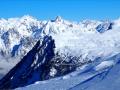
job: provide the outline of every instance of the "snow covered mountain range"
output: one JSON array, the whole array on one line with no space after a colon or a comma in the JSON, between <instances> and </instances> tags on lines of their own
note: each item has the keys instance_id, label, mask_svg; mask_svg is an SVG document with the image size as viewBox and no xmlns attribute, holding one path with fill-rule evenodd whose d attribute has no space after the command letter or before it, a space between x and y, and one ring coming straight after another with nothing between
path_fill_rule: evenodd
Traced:
<instances>
[{"instance_id":1,"label":"snow covered mountain range","mask_svg":"<svg viewBox=\"0 0 120 90\"><path fill-rule=\"evenodd\" d=\"M96 82L96 80L101 81L99 80L103 80L103 82L95 86L103 85L109 80L102 79L97 76L104 77L108 74L110 78L112 74L109 75L109 72L112 68L111 72L115 72L113 66L115 67L119 67L120 39L120 19L111 21L105 20L106 21L86 20L79 22L73 22L63 19L58 15L55 20L44 21L40 21L30 16L24 16L20 18L1 19L0 22L0 59L0 77L1 75L0 87L1 89L5 88L11 89L28 85L33 84L30 86L23 88L28 90L37 86L37 84L34 85L35 81L40 81L37 89L40 88L45 89L45 86L48 86L50 90L57 89L62 89L91 90L95 87L88 88L91 84ZM118 90L117 80L113 81L116 83L111 90ZM48 43L53 40L55 46L50 49L52 44ZM57 83L59 84L54 86L51 85ZM107 90L104 85L103 90ZM46 42L46 36L49 39ZM115 79L119 77L114 75ZM64 82L69 85L63 85ZM43 67L47 69L43 71ZM44 85L44 80L47 80ZM16 80L19 82L15 84ZM98 90L101 90L102 88L98 88ZM29 69L23 69L23 67ZM54 77L56 79L50 79ZM118 68L116 70L120 71ZM93 79L95 76L95 80Z\"/></svg>"}]
</instances>

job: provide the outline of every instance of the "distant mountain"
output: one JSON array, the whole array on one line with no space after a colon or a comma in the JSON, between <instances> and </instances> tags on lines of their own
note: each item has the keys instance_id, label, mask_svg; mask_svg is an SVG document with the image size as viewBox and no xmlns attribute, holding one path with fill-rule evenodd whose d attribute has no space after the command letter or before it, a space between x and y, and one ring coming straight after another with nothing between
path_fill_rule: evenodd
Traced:
<instances>
[{"instance_id":1,"label":"distant mountain","mask_svg":"<svg viewBox=\"0 0 120 90\"><path fill-rule=\"evenodd\" d=\"M112 29L112 27L113 23L109 21L102 21L86 20L78 23L76 22L71 22L63 19L59 16L57 16L55 20L44 21L40 21L30 16L24 16L20 18L10 18L6 20L7 19L0 19L0 45L0 56L8 60L11 58L18 57L22 58L35 44L41 37L42 39L44 35L58 35L67 31L78 32L95 33L100 32L104 32L104 31Z\"/></svg>"}]
</instances>

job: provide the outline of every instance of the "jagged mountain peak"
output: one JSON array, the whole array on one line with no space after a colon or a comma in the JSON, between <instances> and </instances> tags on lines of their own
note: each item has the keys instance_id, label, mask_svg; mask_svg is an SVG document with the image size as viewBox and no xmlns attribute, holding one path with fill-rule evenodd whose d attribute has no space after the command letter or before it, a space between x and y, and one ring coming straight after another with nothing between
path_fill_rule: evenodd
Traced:
<instances>
[{"instance_id":1,"label":"jagged mountain peak","mask_svg":"<svg viewBox=\"0 0 120 90\"><path fill-rule=\"evenodd\" d=\"M55 20L57 22L61 22L62 21L62 17L61 16L57 16Z\"/></svg>"}]
</instances>

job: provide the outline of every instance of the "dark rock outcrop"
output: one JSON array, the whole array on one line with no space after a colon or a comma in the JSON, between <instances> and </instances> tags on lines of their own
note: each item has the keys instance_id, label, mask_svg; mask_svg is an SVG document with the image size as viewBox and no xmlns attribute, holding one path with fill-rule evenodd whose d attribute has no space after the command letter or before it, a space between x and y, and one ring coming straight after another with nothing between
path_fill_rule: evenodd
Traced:
<instances>
[{"instance_id":1,"label":"dark rock outcrop","mask_svg":"<svg viewBox=\"0 0 120 90\"><path fill-rule=\"evenodd\" d=\"M70 62L66 62L61 56L56 53L55 55L54 48L55 50L55 45L54 41L51 36L45 36L43 40L42 41L38 41L34 47L27 53L19 63L4 76L0 81L0 89L14 89L18 87L22 87L35 83L36 81L40 81L49 79L54 78L60 76L62 76L71 72L75 70L76 68L76 66L71 64L72 63L70 59ZM53 75L49 75L53 67L56 71L57 72Z\"/></svg>"},{"instance_id":2,"label":"dark rock outcrop","mask_svg":"<svg viewBox=\"0 0 120 90\"><path fill-rule=\"evenodd\" d=\"M30 50L26 56L24 56L22 60L11 70L10 71L4 78L0 80L0 89L13 89L19 87L25 86L33 83L36 81L42 80L43 76L42 74L48 70L47 67L46 67L49 61L50 60L54 57L55 53L54 55L54 50L55 46L54 41L52 38L53 37L46 36L42 42L42 43L41 45L39 40L35 45L32 50Z\"/></svg>"},{"instance_id":3,"label":"dark rock outcrop","mask_svg":"<svg viewBox=\"0 0 120 90\"><path fill-rule=\"evenodd\" d=\"M98 25L96 28L96 30L100 33L104 33L104 32L112 29L113 23L111 22L103 22L103 23Z\"/></svg>"}]
</instances>

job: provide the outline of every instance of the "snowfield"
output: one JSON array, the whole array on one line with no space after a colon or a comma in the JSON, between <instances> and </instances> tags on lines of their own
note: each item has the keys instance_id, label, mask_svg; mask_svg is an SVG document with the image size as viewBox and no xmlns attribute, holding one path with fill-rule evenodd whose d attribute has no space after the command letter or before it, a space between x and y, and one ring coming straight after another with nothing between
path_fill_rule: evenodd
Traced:
<instances>
[{"instance_id":1,"label":"snowfield","mask_svg":"<svg viewBox=\"0 0 120 90\"><path fill-rule=\"evenodd\" d=\"M113 64L110 63L113 61L107 62L103 62L97 66L96 67L100 66L99 68L99 70L101 66L101 70L99 72L98 70L96 71L95 72L93 68L87 68L87 70L83 70L85 69L78 71L76 71L68 75L54 79L43 81L36 82L35 84L20 88L15 89L17 90L34 90L32 89L39 90L39 89L46 90L102 90L100 89L105 90L119 90L120 86L119 87L120 80L120 76L119 78L120 72L120 68L119 70L120 66L118 62L115 66L112 67ZM106 65L110 67L108 68L106 68Z\"/></svg>"}]
</instances>

